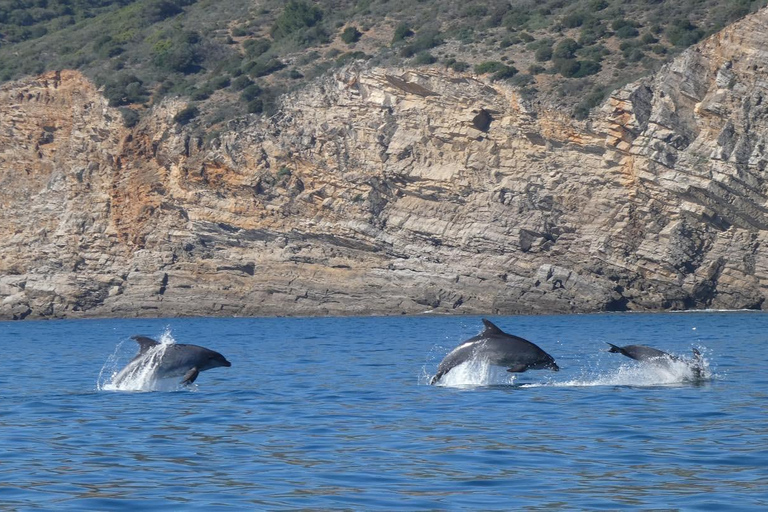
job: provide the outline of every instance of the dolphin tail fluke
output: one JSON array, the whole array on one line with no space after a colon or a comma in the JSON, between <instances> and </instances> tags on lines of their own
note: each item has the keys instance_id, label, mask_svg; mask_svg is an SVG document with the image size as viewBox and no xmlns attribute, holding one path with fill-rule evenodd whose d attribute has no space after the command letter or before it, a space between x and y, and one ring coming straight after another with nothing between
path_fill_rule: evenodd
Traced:
<instances>
[{"instance_id":1,"label":"dolphin tail fluke","mask_svg":"<svg viewBox=\"0 0 768 512\"><path fill-rule=\"evenodd\" d=\"M184 376L181 382L182 385L188 385L194 383L199 374L198 368L194 367L188 371Z\"/></svg>"}]
</instances>

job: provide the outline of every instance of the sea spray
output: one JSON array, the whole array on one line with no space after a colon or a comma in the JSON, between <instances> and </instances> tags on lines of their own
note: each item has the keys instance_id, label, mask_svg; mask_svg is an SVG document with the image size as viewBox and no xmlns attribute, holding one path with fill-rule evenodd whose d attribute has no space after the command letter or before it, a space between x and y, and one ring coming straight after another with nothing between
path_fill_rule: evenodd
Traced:
<instances>
[{"instance_id":1,"label":"sea spray","mask_svg":"<svg viewBox=\"0 0 768 512\"><path fill-rule=\"evenodd\" d=\"M99 374L97 389L108 391L170 391L179 389L179 382L168 379L157 379L156 372L167 349L176 343L168 327L158 339L159 344L148 349L146 354L139 359L132 360L120 370L121 357L120 352L126 340L120 342L113 353L108 357Z\"/></svg>"},{"instance_id":2,"label":"sea spray","mask_svg":"<svg viewBox=\"0 0 768 512\"><path fill-rule=\"evenodd\" d=\"M555 380L545 383L535 383L525 384L520 387L535 387L546 386L569 387L608 386L627 386L640 387L673 386L692 384L700 384L708 381L715 377L710 368L708 359L701 357L701 376L696 375L689 361L666 359L662 365L650 361L632 362L622 363L618 368L606 369L598 368L582 372L578 377L561 381Z\"/></svg>"},{"instance_id":3,"label":"sea spray","mask_svg":"<svg viewBox=\"0 0 768 512\"><path fill-rule=\"evenodd\" d=\"M513 385L516 377L514 374L507 372L505 368L490 364L487 360L479 359L473 359L460 364L453 368L441 378L437 385L448 387L475 387L505 385Z\"/></svg>"},{"instance_id":4,"label":"sea spray","mask_svg":"<svg viewBox=\"0 0 768 512\"><path fill-rule=\"evenodd\" d=\"M594 354L592 358L587 358L576 377L562 379L562 373L558 376L542 376L532 370L523 374L510 374L505 368L489 364L487 361L478 359L468 361L452 369L441 378L437 385L447 387L517 386L527 388L547 386L556 387L628 386L640 387L673 386L704 383L718 376L710 369L710 361L702 355L701 362L701 375L697 376L692 368L689 360L667 360L663 366L649 361L621 363L619 367L605 368L609 361L603 358L602 354ZM421 382L429 383L431 379L425 365L422 369ZM541 380L538 382L516 383L516 378L523 375L528 376L528 380ZM569 365L571 371L583 362L576 362ZM702 354L706 353L706 349L699 347Z\"/></svg>"}]
</instances>

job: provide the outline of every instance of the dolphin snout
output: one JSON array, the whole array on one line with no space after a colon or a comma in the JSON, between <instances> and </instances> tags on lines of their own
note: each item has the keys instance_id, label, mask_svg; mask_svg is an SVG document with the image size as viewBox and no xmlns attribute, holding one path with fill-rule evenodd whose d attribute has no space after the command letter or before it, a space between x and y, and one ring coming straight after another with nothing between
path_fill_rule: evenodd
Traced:
<instances>
[{"instance_id":1,"label":"dolphin snout","mask_svg":"<svg viewBox=\"0 0 768 512\"><path fill-rule=\"evenodd\" d=\"M233 365L229 361L225 359L223 362L223 366L226 367L230 367Z\"/></svg>"},{"instance_id":2,"label":"dolphin snout","mask_svg":"<svg viewBox=\"0 0 768 512\"><path fill-rule=\"evenodd\" d=\"M558 365L556 363L552 362L549 368L553 371L559 371L560 369Z\"/></svg>"}]
</instances>

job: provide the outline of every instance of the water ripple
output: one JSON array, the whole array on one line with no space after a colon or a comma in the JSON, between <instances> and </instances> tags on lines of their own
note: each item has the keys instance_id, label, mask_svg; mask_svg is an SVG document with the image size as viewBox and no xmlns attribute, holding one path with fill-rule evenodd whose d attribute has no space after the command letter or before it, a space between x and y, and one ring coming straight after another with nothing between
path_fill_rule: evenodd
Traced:
<instances>
[{"instance_id":1,"label":"water ripple","mask_svg":"<svg viewBox=\"0 0 768 512\"><path fill-rule=\"evenodd\" d=\"M7 336L0 338L4 352L15 352L13 371L5 374L0 406L0 508L12 510L168 510L427 509L508 510L512 508L585 509L713 509L765 510L768 458L766 351L766 315L712 313L684 315L609 315L499 318L498 325L529 339L542 340L560 363L562 372L532 371L517 375L480 364L466 366L434 387L426 383L447 350L479 331L479 318L225 319L75 321L15 323L13 347ZM181 392L121 393L103 391L105 378L131 358L136 347L120 343L139 331L159 336L165 331L181 342L196 342L226 354L234 366L220 372L207 372L195 388ZM683 370L664 373L605 352L605 342L645 343L683 355L694 345L705 345L710 371L705 382L691 382Z\"/></svg>"}]
</instances>

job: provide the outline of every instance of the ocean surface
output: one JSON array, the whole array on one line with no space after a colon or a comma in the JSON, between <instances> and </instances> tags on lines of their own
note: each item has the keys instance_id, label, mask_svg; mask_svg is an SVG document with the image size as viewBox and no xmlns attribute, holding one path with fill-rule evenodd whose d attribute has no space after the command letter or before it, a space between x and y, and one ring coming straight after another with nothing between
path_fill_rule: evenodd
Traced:
<instances>
[{"instance_id":1,"label":"ocean surface","mask_svg":"<svg viewBox=\"0 0 768 512\"><path fill-rule=\"evenodd\" d=\"M481 317L409 317L266 319L157 319L0 322L0 510L439 510L590 509L768 510L768 314L708 312L704 313L489 317L502 329L536 343L555 358L562 371L531 371L516 375L476 362L454 369L436 386L427 385L442 357L462 341L482 331ZM170 343L196 343L222 353L233 365L202 372L192 387L180 387L177 381L112 384L112 378L137 352L136 333ZM693 381L684 369L662 369L607 352L608 344L648 344L688 359L695 346L706 360L705 379Z\"/></svg>"}]
</instances>

